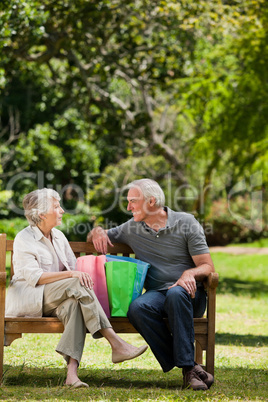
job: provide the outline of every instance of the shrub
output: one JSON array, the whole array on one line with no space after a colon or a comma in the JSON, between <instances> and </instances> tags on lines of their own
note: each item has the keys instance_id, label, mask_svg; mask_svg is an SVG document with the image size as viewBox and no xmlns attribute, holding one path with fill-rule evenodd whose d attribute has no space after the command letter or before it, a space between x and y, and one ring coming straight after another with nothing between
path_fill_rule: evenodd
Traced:
<instances>
[{"instance_id":1,"label":"shrub","mask_svg":"<svg viewBox=\"0 0 268 402\"><path fill-rule=\"evenodd\" d=\"M87 233L91 230L92 226L90 223L89 216L87 215L77 215L63 214L63 224L57 228L65 234L69 241L85 241L86 239ZM28 221L24 218L14 218L12 219L4 219L0 220L0 233L6 233L9 240L13 240L18 232L28 226Z\"/></svg>"},{"instance_id":2,"label":"shrub","mask_svg":"<svg viewBox=\"0 0 268 402\"><path fill-rule=\"evenodd\" d=\"M249 195L245 196L237 196L229 205L226 199L222 198L213 202L208 215L204 221L212 226L212 231L207 236L207 241L210 246L219 245L225 245L229 243L251 242L261 238L267 236L268 230L267 224L264 221L261 216L257 216L258 209L255 204L256 211L254 211L251 202Z\"/></svg>"}]
</instances>

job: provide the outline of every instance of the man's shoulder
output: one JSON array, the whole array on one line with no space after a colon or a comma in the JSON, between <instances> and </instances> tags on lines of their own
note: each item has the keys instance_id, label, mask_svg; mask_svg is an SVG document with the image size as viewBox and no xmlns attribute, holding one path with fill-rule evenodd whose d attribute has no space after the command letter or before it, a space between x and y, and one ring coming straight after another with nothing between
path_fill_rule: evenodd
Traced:
<instances>
[{"instance_id":1,"label":"man's shoulder","mask_svg":"<svg viewBox=\"0 0 268 402\"><path fill-rule=\"evenodd\" d=\"M121 231L128 227L134 227L135 225L134 219L132 218L128 220L127 221L122 223L118 225L108 229L108 233L114 231Z\"/></svg>"},{"instance_id":2,"label":"man's shoulder","mask_svg":"<svg viewBox=\"0 0 268 402\"><path fill-rule=\"evenodd\" d=\"M167 207L168 217L169 220L174 223L181 222L192 222L196 221L196 219L193 214L192 214L185 212L179 211L175 211Z\"/></svg>"}]
</instances>

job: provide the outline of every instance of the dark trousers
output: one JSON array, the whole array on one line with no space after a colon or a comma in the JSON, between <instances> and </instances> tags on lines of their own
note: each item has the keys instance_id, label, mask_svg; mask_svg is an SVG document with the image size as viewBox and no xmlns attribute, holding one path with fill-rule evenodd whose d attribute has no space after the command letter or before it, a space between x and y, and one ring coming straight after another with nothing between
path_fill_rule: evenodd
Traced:
<instances>
[{"instance_id":1,"label":"dark trousers","mask_svg":"<svg viewBox=\"0 0 268 402\"><path fill-rule=\"evenodd\" d=\"M152 351L165 373L170 370L175 366L180 367L190 366L194 366L194 330L193 317L202 317L206 307L206 292L202 287L198 288L194 300L181 286L177 286L168 290L162 291L149 290L131 303L128 313L129 320L150 346ZM163 318L168 316L169 329L163 319Z\"/></svg>"}]
</instances>

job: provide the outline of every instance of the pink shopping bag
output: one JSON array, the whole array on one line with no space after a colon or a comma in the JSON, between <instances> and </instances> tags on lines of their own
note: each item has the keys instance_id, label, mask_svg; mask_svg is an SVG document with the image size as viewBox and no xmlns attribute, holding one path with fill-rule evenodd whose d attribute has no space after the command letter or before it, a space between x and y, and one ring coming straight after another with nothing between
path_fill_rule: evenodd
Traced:
<instances>
[{"instance_id":1,"label":"pink shopping bag","mask_svg":"<svg viewBox=\"0 0 268 402\"><path fill-rule=\"evenodd\" d=\"M93 289L102 307L108 318L110 317L110 313L108 296L106 280L105 268L105 264L107 260L105 255L93 256L95 255L88 255L77 258L76 269L79 271L87 272L91 277L94 283Z\"/></svg>"}]
</instances>

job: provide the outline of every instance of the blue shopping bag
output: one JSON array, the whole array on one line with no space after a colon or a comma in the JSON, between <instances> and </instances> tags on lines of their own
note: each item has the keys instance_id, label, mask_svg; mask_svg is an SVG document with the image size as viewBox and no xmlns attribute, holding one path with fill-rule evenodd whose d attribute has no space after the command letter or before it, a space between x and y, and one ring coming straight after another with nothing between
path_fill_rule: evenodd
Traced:
<instances>
[{"instance_id":1,"label":"blue shopping bag","mask_svg":"<svg viewBox=\"0 0 268 402\"><path fill-rule=\"evenodd\" d=\"M126 261L134 263L138 264L137 265L137 270L135 279L134 286L132 301L142 294L143 289L145 280L150 264L140 260L134 258L122 256L106 255L107 261Z\"/></svg>"}]
</instances>

